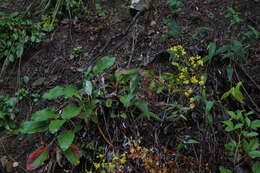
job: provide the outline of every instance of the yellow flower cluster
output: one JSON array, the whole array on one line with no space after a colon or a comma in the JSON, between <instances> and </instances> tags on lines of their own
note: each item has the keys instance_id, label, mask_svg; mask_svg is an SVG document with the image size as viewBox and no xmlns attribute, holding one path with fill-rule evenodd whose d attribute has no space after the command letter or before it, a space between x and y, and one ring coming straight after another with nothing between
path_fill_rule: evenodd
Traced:
<instances>
[{"instance_id":1,"label":"yellow flower cluster","mask_svg":"<svg viewBox=\"0 0 260 173\"><path fill-rule=\"evenodd\" d=\"M193 96L191 95L194 95L194 89L200 86L204 86L205 84L205 78L201 73L201 69L204 65L204 63L201 57L202 56L197 56L185 57L183 56L187 54L185 50L182 46L178 45L170 48L170 51L174 52L173 56L177 57L177 59L175 58L171 65L175 66L178 70L176 75L176 82L173 78L172 82L174 86L176 84L178 89L183 92L184 96L188 97L188 100L190 104L190 108L194 108L195 104L194 105L195 100Z\"/></svg>"},{"instance_id":2,"label":"yellow flower cluster","mask_svg":"<svg viewBox=\"0 0 260 173\"><path fill-rule=\"evenodd\" d=\"M192 55L189 59L189 61L192 67L195 68L201 66L205 65L203 64L205 63L201 60L201 56L198 56L194 57Z\"/></svg>"},{"instance_id":3,"label":"yellow flower cluster","mask_svg":"<svg viewBox=\"0 0 260 173\"><path fill-rule=\"evenodd\" d=\"M174 46L170 48L170 52L171 50L174 54L175 52L176 57L178 58L182 56L186 55L186 51L185 50L181 45L176 45L178 46Z\"/></svg>"},{"instance_id":4,"label":"yellow flower cluster","mask_svg":"<svg viewBox=\"0 0 260 173\"><path fill-rule=\"evenodd\" d=\"M124 153L118 156L116 155L113 155L113 157L111 161L112 162L107 162L105 161L104 156L103 154L100 154L96 157L102 161L100 162L93 162L93 164L96 170L108 170L108 172L120 171L120 170L124 168L126 161L126 154Z\"/></svg>"}]
</instances>

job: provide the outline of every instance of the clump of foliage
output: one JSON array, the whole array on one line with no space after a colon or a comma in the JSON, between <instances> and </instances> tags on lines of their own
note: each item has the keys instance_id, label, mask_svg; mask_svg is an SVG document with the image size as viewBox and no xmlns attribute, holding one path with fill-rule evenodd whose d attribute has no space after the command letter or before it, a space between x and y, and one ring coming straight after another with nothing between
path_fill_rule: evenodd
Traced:
<instances>
[{"instance_id":1,"label":"clump of foliage","mask_svg":"<svg viewBox=\"0 0 260 173\"><path fill-rule=\"evenodd\" d=\"M5 62L5 64L9 64L22 57L26 44L31 43L39 43L42 39L44 35L42 31L43 27L41 22L37 23L35 23L29 20L24 19L24 17L20 14L16 12L6 16L4 15L0 16L0 60L1 62Z\"/></svg>"},{"instance_id":2,"label":"clump of foliage","mask_svg":"<svg viewBox=\"0 0 260 173\"><path fill-rule=\"evenodd\" d=\"M191 109L195 106L194 102L195 100L194 96L201 90L199 89L204 87L206 81L206 77L203 73L203 69L204 63L203 59L199 56L193 56L187 57L187 53L183 47L179 45L171 47L169 50L170 56L170 62L172 66L175 70L174 72L166 72L159 76L155 75L152 71L147 74L153 79L150 85L150 88L158 93L165 91L165 90L174 95L178 94L182 97L184 97L188 104Z\"/></svg>"},{"instance_id":3,"label":"clump of foliage","mask_svg":"<svg viewBox=\"0 0 260 173\"><path fill-rule=\"evenodd\" d=\"M181 1L177 0L168 0L168 3L170 7L172 14L175 15L179 13L182 9L180 8L184 5L183 4Z\"/></svg>"},{"instance_id":4,"label":"clump of foliage","mask_svg":"<svg viewBox=\"0 0 260 173\"><path fill-rule=\"evenodd\" d=\"M233 25L239 24L245 20L241 19L239 15L240 15L240 13L236 11L232 8L228 8L228 12L226 16L225 17L230 19L230 23L231 27Z\"/></svg>"},{"instance_id":5,"label":"clump of foliage","mask_svg":"<svg viewBox=\"0 0 260 173\"><path fill-rule=\"evenodd\" d=\"M7 130L11 130L15 128L15 115L18 111L18 109L16 107L17 101L18 103L18 99L17 97L1 96L0 97L0 128L3 128Z\"/></svg>"},{"instance_id":6,"label":"clump of foliage","mask_svg":"<svg viewBox=\"0 0 260 173\"><path fill-rule=\"evenodd\" d=\"M26 97L28 96L29 92L29 91L23 88L22 88L18 90L13 97L6 95L0 95L0 128L4 128L7 132L13 133L17 133L15 132L16 126L16 115L19 111L18 107L17 109L17 104Z\"/></svg>"},{"instance_id":7,"label":"clump of foliage","mask_svg":"<svg viewBox=\"0 0 260 173\"><path fill-rule=\"evenodd\" d=\"M21 134L32 134L42 132L47 132L54 137L53 141L57 141L59 147L63 154L72 165L77 165L81 156L82 155L78 154L80 149L75 145L77 132L83 127L80 124L80 119L87 123L93 123L99 126L99 117L104 113L103 109L111 107L114 102L123 105L124 109L119 110L119 112L114 112L112 108L110 111L112 117L126 118L128 108L135 107L140 110L139 118L150 118L161 119L156 115L149 111L147 104L139 98L137 93L139 92L138 85L137 69L129 70L129 71L121 69L116 70L115 75L115 80L110 83L106 84L103 77L99 78L98 76L100 75L107 69L113 65L115 61L114 57L107 56L100 59L95 66L89 68L84 74L83 89L78 89L72 85L61 87L63 86L57 86L51 89L43 95L43 98L49 100L56 100L60 98L67 100L68 104L60 110L47 107L32 114L32 119L23 123L20 129ZM45 159L41 160L41 162L37 162L37 157L28 164L29 170L38 168L48 157L48 151L53 147L54 143L52 142L47 146L45 146L45 152L41 152L44 156ZM74 128L69 127L72 122ZM111 145L112 145L106 138L105 140ZM38 153L39 158L42 155ZM110 87L114 87L112 91Z\"/></svg>"}]
</instances>

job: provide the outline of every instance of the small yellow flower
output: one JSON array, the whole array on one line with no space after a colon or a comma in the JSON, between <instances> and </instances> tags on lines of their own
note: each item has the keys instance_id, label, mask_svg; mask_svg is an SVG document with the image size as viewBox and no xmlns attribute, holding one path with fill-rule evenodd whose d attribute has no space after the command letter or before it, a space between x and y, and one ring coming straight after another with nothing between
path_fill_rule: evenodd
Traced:
<instances>
[{"instance_id":1,"label":"small yellow flower","mask_svg":"<svg viewBox=\"0 0 260 173\"><path fill-rule=\"evenodd\" d=\"M205 82L203 81L199 81L199 85L202 85L200 86L205 85Z\"/></svg>"},{"instance_id":2,"label":"small yellow flower","mask_svg":"<svg viewBox=\"0 0 260 173\"><path fill-rule=\"evenodd\" d=\"M178 67L179 67L179 64L175 62L172 62L172 65Z\"/></svg>"},{"instance_id":3,"label":"small yellow flower","mask_svg":"<svg viewBox=\"0 0 260 173\"><path fill-rule=\"evenodd\" d=\"M184 95L188 97L190 95L187 91L183 93L185 94Z\"/></svg>"},{"instance_id":4,"label":"small yellow flower","mask_svg":"<svg viewBox=\"0 0 260 173\"><path fill-rule=\"evenodd\" d=\"M193 103L195 100L192 96L189 100L190 103Z\"/></svg>"},{"instance_id":5,"label":"small yellow flower","mask_svg":"<svg viewBox=\"0 0 260 173\"><path fill-rule=\"evenodd\" d=\"M184 82L183 80L183 84L187 85L188 83L189 85L189 80L185 80Z\"/></svg>"},{"instance_id":6,"label":"small yellow flower","mask_svg":"<svg viewBox=\"0 0 260 173\"><path fill-rule=\"evenodd\" d=\"M180 79L184 79L185 77L186 76L182 73L180 73L179 78Z\"/></svg>"},{"instance_id":7,"label":"small yellow flower","mask_svg":"<svg viewBox=\"0 0 260 173\"><path fill-rule=\"evenodd\" d=\"M187 73L188 69L187 67L182 67L184 68L180 68L180 71L185 73L186 71Z\"/></svg>"},{"instance_id":8,"label":"small yellow flower","mask_svg":"<svg viewBox=\"0 0 260 173\"><path fill-rule=\"evenodd\" d=\"M109 163L108 166L110 170L114 169L115 167L116 166L112 163Z\"/></svg>"},{"instance_id":9,"label":"small yellow flower","mask_svg":"<svg viewBox=\"0 0 260 173\"><path fill-rule=\"evenodd\" d=\"M191 79L191 83L196 84L199 82L194 75Z\"/></svg>"},{"instance_id":10,"label":"small yellow flower","mask_svg":"<svg viewBox=\"0 0 260 173\"><path fill-rule=\"evenodd\" d=\"M201 59L201 56L196 56L196 59L199 60Z\"/></svg>"},{"instance_id":11,"label":"small yellow flower","mask_svg":"<svg viewBox=\"0 0 260 173\"><path fill-rule=\"evenodd\" d=\"M195 104L193 103L192 102L189 106L190 109L194 109L195 108Z\"/></svg>"},{"instance_id":12,"label":"small yellow flower","mask_svg":"<svg viewBox=\"0 0 260 173\"><path fill-rule=\"evenodd\" d=\"M114 161L115 160L119 160L119 157L118 156L114 156L112 160Z\"/></svg>"},{"instance_id":13,"label":"small yellow flower","mask_svg":"<svg viewBox=\"0 0 260 173\"><path fill-rule=\"evenodd\" d=\"M95 168L98 169L100 168L101 164L99 163L93 163Z\"/></svg>"},{"instance_id":14,"label":"small yellow flower","mask_svg":"<svg viewBox=\"0 0 260 173\"><path fill-rule=\"evenodd\" d=\"M190 61L194 62L195 58L196 57L191 56L189 59L189 61Z\"/></svg>"},{"instance_id":15,"label":"small yellow flower","mask_svg":"<svg viewBox=\"0 0 260 173\"><path fill-rule=\"evenodd\" d=\"M185 49L180 45L176 45L178 46L174 46L170 48L171 51L176 52L177 55L176 56L178 59L180 56L184 56L186 53Z\"/></svg>"},{"instance_id":16,"label":"small yellow flower","mask_svg":"<svg viewBox=\"0 0 260 173\"><path fill-rule=\"evenodd\" d=\"M125 157L120 159L120 164L122 164L122 165L126 163L126 158Z\"/></svg>"},{"instance_id":17,"label":"small yellow flower","mask_svg":"<svg viewBox=\"0 0 260 173\"><path fill-rule=\"evenodd\" d=\"M193 93L193 89L191 88L186 91L190 94L192 94Z\"/></svg>"},{"instance_id":18,"label":"small yellow flower","mask_svg":"<svg viewBox=\"0 0 260 173\"><path fill-rule=\"evenodd\" d=\"M198 60L197 63L198 65L203 66L203 61L202 60Z\"/></svg>"},{"instance_id":19,"label":"small yellow flower","mask_svg":"<svg viewBox=\"0 0 260 173\"><path fill-rule=\"evenodd\" d=\"M100 154L96 157L99 158L104 158L104 155L102 154Z\"/></svg>"}]
</instances>

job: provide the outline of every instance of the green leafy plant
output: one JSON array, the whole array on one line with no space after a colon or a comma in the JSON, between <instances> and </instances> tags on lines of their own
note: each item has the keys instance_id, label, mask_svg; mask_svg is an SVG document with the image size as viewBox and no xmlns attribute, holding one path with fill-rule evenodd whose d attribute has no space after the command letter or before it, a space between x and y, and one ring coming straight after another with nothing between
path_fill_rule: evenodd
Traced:
<instances>
[{"instance_id":1,"label":"green leafy plant","mask_svg":"<svg viewBox=\"0 0 260 173\"><path fill-rule=\"evenodd\" d=\"M195 106L195 99L194 97L197 91L204 86L206 82L206 78L203 72L204 61L202 60L201 56L194 56L186 57L187 53L185 49L181 45L177 45L172 47L168 50L170 54L170 60L169 62L175 70L174 72L166 72L159 76L149 71L146 73L146 77L152 78L151 80L149 88L157 93L168 92L168 94L176 96L183 98L183 103L177 103L185 106L189 105L188 107L192 110Z\"/></svg>"},{"instance_id":2,"label":"green leafy plant","mask_svg":"<svg viewBox=\"0 0 260 173\"><path fill-rule=\"evenodd\" d=\"M104 9L100 3L96 3L95 5L97 14L99 15L97 16L107 16L108 12Z\"/></svg>"},{"instance_id":3,"label":"green leafy plant","mask_svg":"<svg viewBox=\"0 0 260 173\"><path fill-rule=\"evenodd\" d=\"M149 111L148 104L146 103L138 97L138 92L142 91L141 90L138 86L138 81L139 79L137 73L140 70L138 69L134 69L128 70L122 69L118 69L115 73L116 85L119 86L120 86L118 93L120 95L119 98L120 102L124 105L125 108L129 108L133 106L138 108L141 112L141 115L140 113L139 118L149 118L147 119L154 118L160 121L160 118L155 114ZM129 86L128 84L129 82Z\"/></svg>"},{"instance_id":4,"label":"green leafy plant","mask_svg":"<svg viewBox=\"0 0 260 173\"><path fill-rule=\"evenodd\" d=\"M79 57L83 54L83 50L82 46L78 46L73 48L75 56L78 57Z\"/></svg>"},{"instance_id":5,"label":"green leafy plant","mask_svg":"<svg viewBox=\"0 0 260 173\"><path fill-rule=\"evenodd\" d=\"M79 163L80 156L79 152L79 148L75 144L75 139L77 128L81 128L78 125L73 129L67 127L73 120L77 120L78 117L82 117L86 121L91 120L97 123L97 119L96 114L94 110L95 105L101 101L95 98L91 99L92 93L92 85L91 81L84 81L84 89L78 89L71 85L63 87L61 86L57 86L51 89L47 92L43 94L43 99L54 100L62 97L65 99L70 100L72 99L76 101L69 103L61 110L56 110L52 108L45 108L36 112L32 114L32 117L30 121L26 121L21 125L20 132L23 134L32 134L40 132L44 132L48 131L49 133L54 135L54 140L57 140L58 145L62 152L69 162L75 165ZM102 72L114 64L115 58L113 57L105 57L100 60L96 64L91 71L92 75ZM48 147L49 149L53 143L50 143ZM36 159L42 155L39 154ZM79 121L75 121L76 125ZM42 163L39 163L38 166L42 164ZM46 160L41 160L43 162ZM36 165L35 169L38 167Z\"/></svg>"},{"instance_id":6,"label":"green leafy plant","mask_svg":"<svg viewBox=\"0 0 260 173\"><path fill-rule=\"evenodd\" d=\"M243 150L246 154L252 158L255 158L260 157L260 151L258 150L259 146L258 134L257 130L260 126L260 120L250 118L254 112L246 112L242 110L238 110L234 111L227 111L228 116L229 114L229 119L222 122L226 126L225 131L231 133L232 133L237 135L236 139L239 139L237 140L233 140L226 144L225 143L225 148L229 150L230 152L229 154L233 156L238 156L239 149L243 149Z\"/></svg>"},{"instance_id":7,"label":"green leafy plant","mask_svg":"<svg viewBox=\"0 0 260 173\"><path fill-rule=\"evenodd\" d=\"M226 92L222 95L221 100L223 100L230 96L234 96L232 97L234 98L241 103L245 102L244 101L244 97L241 91L240 90L240 86L243 84L240 82L236 84L236 86L231 88Z\"/></svg>"},{"instance_id":8,"label":"green leafy plant","mask_svg":"<svg viewBox=\"0 0 260 173\"><path fill-rule=\"evenodd\" d=\"M193 144L198 144L200 143L196 140L192 139L185 139L181 138L178 140L181 140L181 143L178 144L176 148L177 151L179 152L187 150L190 145Z\"/></svg>"},{"instance_id":9,"label":"green leafy plant","mask_svg":"<svg viewBox=\"0 0 260 173\"><path fill-rule=\"evenodd\" d=\"M232 171L226 168L222 167L219 168L220 173L232 173Z\"/></svg>"},{"instance_id":10,"label":"green leafy plant","mask_svg":"<svg viewBox=\"0 0 260 173\"><path fill-rule=\"evenodd\" d=\"M219 48L216 52L216 54L220 54L224 55L222 57L222 59L229 58L230 58L236 62L241 62L245 60L246 60L246 56L245 49L244 49L242 44L240 44L242 43L236 40L230 40L229 39L230 43L231 44L225 45Z\"/></svg>"},{"instance_id":11,"label":"green leafy plant","mask_svg":"<svg viewBox=\"0 0 260 173\"><path fill-rule=\"evenodd\" d=\"M168 3L170 7L172 14L176 15L177 14L182 10L183 3L181 1L177 0L168 0Z\"/></svg>"},{"instance_id":12,"label":"green leafy plant","mask_svg":"<svg viewBox=\"0 0 260 173\"><path fill-rule=\"evenodd\" d=\"M3 128L10 131L16 127L15 122L16 113L18 113L18 108L17 110L16 104L18 103L18 99L17 97L1 96L0 97L0 128Z\"/></svg>"},{"instance_id":13,"label":"green leafy plant","mask_svg":"<svg viewBox=\"0 0 260 173\"><path fill-rule=\"evenodd\" d=\"M260 32L258 31L253 27L249 25L248 26L248 31L240 33L242 34L242 37L243 41L247 42L248 43L254 43L258 41L256 40L258 40L260 36Z\"/></svg>"},{"instance_id":14,"label":"green leafy plant","mask_svg":"<svg viewBox=\"0 0 260 173\"><path fill-rule=\"evenodd\" d=\"M31 43L39 43L42 39L44 35L45 34L41 31L42 27L42 23L41 22L35 23L29 20L25 20L23 15L20 14L16 12L6 16L1 16L0 14L0 61L4 62L2 67L1 74L3 73L3 72L6 68L8 64L12 63L22 57L26 44Z\"/></svg>"},{"instance_id":15,"label":"green leafy plant","mask_svg":"<svg viewBox=\"0 0 260 173\"><path fill-rule=\"evenodd\" d=\"M239 17L239 15L240 13L236 11L232 8L228 8L228 12L227 15L225 15L226 18L230 18L230 24L231 26L234 25L238 24L244 21L244 20Z\"/></svg>"},{"instance_id":16,"label":"green leafy plant","mask_svg":"<svg viewBox=\"0 0 260 173\"><path fill-rule=\"evenodd\" d=\"M198 27L197 29L196 27L194 34L192 36L193 39L200 39L204 37L211 31L212 31L212 28L206 27Z\"/></svg>"},{"instance_id":17,"label":"green leafy plant","mask_svg":"<svg viewBox=\"0 0 260 173\"><path fill-rule=\"evenodd\" d=\"M53 141L57 141L59 147L62 152L69 162L75 165L79 163L80 156L79 149L75 144L76 142L77 128L81 128L79 125L80 119L88 123L92 122L98 124L99 122L99 116L102 115L102 109L98 108L105 106L109 108L113 104L113 100L111 100L111 93L109 93L110 89L114 92L114 86L118 86L116 88L115 101L120 101L123 105L125 109L124 111L131 107L136 107L141 112L139 116L141 118L150 118L161 119L156 115L148 110L148 106L145 102L138 98L138 79L137 75L138 69L126 70L118 69L115 73L115 83L105 84L105 79L101 77L102 73L115 63L115 58L110 56L106 56L97 61L96 65L88 68L84 75L83 86L81 90L73 86L57 86L51 89L42 95L43 99L54 100L62 98L68 101L67 103L62 109L58 110L48 107L33 113L30 121L25 121L20 128L20 132L23 134L32 134L42 132L47 132L54 137ZM73 128L68 128L71 123L76 127ZM47 148L50 148L54 143L50 143Z\"/></svg>"},{"instance_id":18,"label":"green leafy plant","mask_svg":"<svg viewBox=\"0 0 260 173\"><path fill-rule=\"evenodd\" d=\"M164 22L168 27L169 28L167 33L166 38L176 37L180 36L181 32L178 24L174 21L169 19L165 19Z\"/></svg>"}]
</instances>

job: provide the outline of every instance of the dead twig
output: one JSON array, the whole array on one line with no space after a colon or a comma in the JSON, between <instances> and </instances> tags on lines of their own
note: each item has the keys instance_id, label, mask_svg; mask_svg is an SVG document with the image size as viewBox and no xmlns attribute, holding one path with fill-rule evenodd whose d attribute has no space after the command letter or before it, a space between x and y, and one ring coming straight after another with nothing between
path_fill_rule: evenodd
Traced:
<instances>
[{"instance_id":1,"label":"dead twig","mask_svg":"<svg viewBox=\"0 0 260 173\"><path fill-rule=\"evenodd\" d=\"M100 126L99 125L98 123L97 126L97 127L101 135L106 142L113 148L114 148L114 146L107 138L104 134Z\"/></svg>"}]
</instances>

